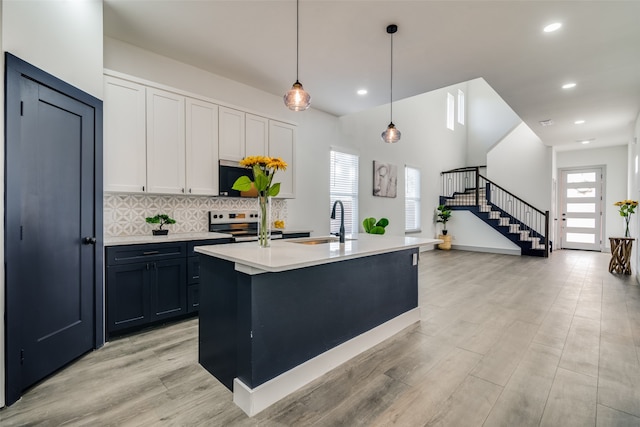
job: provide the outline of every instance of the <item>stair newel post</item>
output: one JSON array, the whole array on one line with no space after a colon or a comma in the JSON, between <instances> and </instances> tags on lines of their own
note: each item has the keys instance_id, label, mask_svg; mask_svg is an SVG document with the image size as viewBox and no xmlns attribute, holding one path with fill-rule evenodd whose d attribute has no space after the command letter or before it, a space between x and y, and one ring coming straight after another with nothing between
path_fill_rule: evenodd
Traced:
<instances>
[{"instance_id":1,"label":"stair newel post","mask_svg":"<svg viewBox=\"0 0 640 427\"><path fill-rule=\"evenodd\" d=\"M547 209L545 212L545 257L549 257L549 212Z\"/></svg>"}]
</instances>

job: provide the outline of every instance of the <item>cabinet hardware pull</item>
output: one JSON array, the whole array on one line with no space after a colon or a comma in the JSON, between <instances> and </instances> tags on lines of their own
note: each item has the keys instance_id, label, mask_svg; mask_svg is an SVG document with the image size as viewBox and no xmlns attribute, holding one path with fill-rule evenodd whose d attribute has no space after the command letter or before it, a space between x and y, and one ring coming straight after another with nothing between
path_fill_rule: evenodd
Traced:
<instances>
[{"instance_id":1,"label":"cabinet hardware pull","mask_svg":"<svg viewBox=\"0 0 640 427\"><path fill-rule=\"evenodd\" d=\"M96 238L94 237L85 237L82 239L82 243L86 245L93 244L97 243L96 242Z\"/></svg>"},{"instance_id":2,"label":"cabinet hardware pull","mask_svg":"<svg viewBox=\"0 0 640 427\"><path fill-rule=\"evenodd\" d=\"M145 186L142 186L142 191L145 191Z\"/></svg>"},{"instance_id":3,"label":"cabinet hardware pull","mask_svg":"<svg viewBox=\"0 0 640 427\"><path fill-rule=\"evenodd\" d=\"M143 252L143 255L150 255L159 254L159 251L155 250L157 251L149 251Z\"/></svg>"},{"instance_id":4,"label":"cabinet hardware pull","mask_svg":"<svg viewBox=\"0 0 640 427\"><path fill-rule=\"evenodd\" d=\"M181 190L182 193L185 193L185 189L183 187Z\"/></svg>"}]
</instances>

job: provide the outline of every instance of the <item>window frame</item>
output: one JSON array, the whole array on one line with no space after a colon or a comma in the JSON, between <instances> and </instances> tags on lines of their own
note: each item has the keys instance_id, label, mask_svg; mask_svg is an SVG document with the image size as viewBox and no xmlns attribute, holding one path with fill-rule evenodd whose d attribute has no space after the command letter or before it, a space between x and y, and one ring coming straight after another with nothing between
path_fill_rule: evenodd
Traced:
<instances>
[{"instance_id":1,"label":"window frame","mask_svg":"<svg viewBox=\"0 0 640 427\"><path fill-rule=\"evenodd\" d=\"M359 231L358 208L359 165L359 154L335 147L331 147L330 151L329 192L329 199L331 208L336 200L342 200L345 210L345 234L357 234ZM338 233L340 225L339 213L337 213L335 220L330 219L330 233ZM346 174L336 177L336 166L339 162L340 158L344 161L340 163L343 168L350 169ZM338 188L334 185L336 181L345 182L350 180L350 184Z\"/></svg>"},{"instance_id":2,"label":"window frame","mask_svg":"<svg viewBox=\"0 0 640 427\"><path fill-rule=\"evenodd\" d=\"M466 114L465 107L465 92L460 89L458 89L457 106L457 120L458 124L463 125L465 125Z\"/></svg>"},{"instance_id":3,"label":"window frame","mask_svg":"<svg viewBox=\"0 0 640 427\"><path fill-rule=\"evenodd\" d=\"M414 166L406 165L405 166L405 233L417 233L422 231L421 228L421 169ZM413 202L414 207L411 212L415 219L413 228L409 228L408 220L409 212L409 207L408 209L409 202ZM414 192L409 187L412 181L409 175L412 170L418 175L414 178L416 185L415 194L409 194Z\"/></svg>"}]
</instances>

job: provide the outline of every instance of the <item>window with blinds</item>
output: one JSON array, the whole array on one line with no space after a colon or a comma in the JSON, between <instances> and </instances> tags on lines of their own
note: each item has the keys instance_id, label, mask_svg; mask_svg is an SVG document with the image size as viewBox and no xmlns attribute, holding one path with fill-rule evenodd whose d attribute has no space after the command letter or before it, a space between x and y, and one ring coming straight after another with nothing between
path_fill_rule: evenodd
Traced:
<instances>
[{"instance_id":1,"label":"window with blinds","mask_svg":"<svg viewBox=\"0 0 640 427\"><path fill-rule=\"evenodd\" d=\"M358 179L359 159L357 155L354 155L332 150L330 153L330 199L331 207L336 200L341 200L344 206L345 224L345 231L348 235L358 233ZM338 204L335 220L330 220L330 233L338 233L340 226L340 208Z\"/></svg>"},{"instance_id":2,"label":"window with blinds","mask_svg":"<svg viewBox=\"0 0 640 427\"><path fill-rule=\"evenodd\" d=\"M420 216L420 208L421 204L420 195L420 171L421 170L407 166L405 168L405 232L417 232L421 230Z\"/></svg>"}]
</instances>

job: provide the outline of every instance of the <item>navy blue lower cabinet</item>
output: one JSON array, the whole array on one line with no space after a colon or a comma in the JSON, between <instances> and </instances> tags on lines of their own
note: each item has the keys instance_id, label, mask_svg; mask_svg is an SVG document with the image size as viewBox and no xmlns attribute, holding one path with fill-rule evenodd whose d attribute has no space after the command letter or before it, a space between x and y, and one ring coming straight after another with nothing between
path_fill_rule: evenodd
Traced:
<instances>
[{"instance_id":1,"label":"navy blue lower cabinet","mask_svg":"<svg viewBox=\"0 0 640 427\"><path fill-rule=\"evenodd\" d=\"M144 325L150 322L150 298L148 282L148 269L146 263L137 263L135 264L117 265L107 267L107 275L106 279L107 287L107 332L112 333L124 329Z\"/></svg>"},{"instance_id":2,"label":"navy blue lower cabinet","mask_svg":"<svg viewBox=\"0 0 640 427\"><path fill-rule=\"evenodd\" d=\"M130 332L152 325L182 318L188 315L196 315L199 307L199 289L200 273L199 256L193 249L197 246L230 243L232 238L220 239L112 246L106 248L106 304L107 312L106 333L107 337Z\"/></svg>"},{"instance_id":3,"label":"navy blue lower cabinet","mask_svg":"<svg viewBox=\"0 0 640 427\"><path fill-rule=\"evenodd\" d=\"M250 388L254 388L316 356L345 342L418 306L418 268L411 263L417 248L281 272L249 275L235 271L234 263L202 255L201 263L199 342L199 362L231 391L236 377Z\"/></svg>"},{"instance_id":4,"label":"navy blue lower cabinet","mask_svg":"<svg viewBox=\"0 0 640 427\"><path fill-rule=\"evenodd\" d=\"M116 246L106 248L107 270L106 290L107 318L106 326L107 337L120 333L132 331L151 324L179 317L187 313L187 292L186 246L184 242L171 243Z\"/></svg>"}]
</instances>

